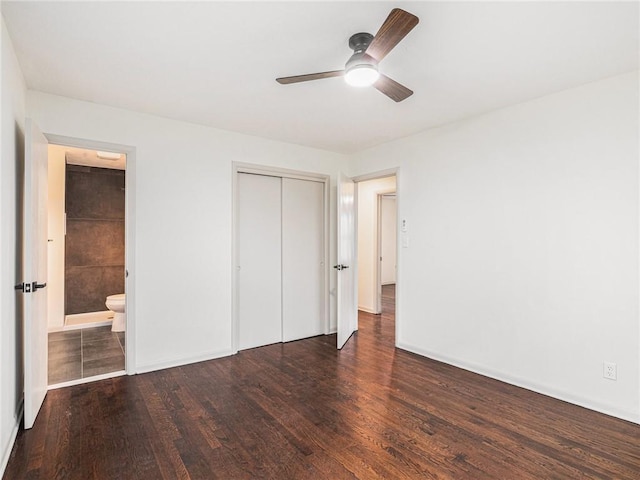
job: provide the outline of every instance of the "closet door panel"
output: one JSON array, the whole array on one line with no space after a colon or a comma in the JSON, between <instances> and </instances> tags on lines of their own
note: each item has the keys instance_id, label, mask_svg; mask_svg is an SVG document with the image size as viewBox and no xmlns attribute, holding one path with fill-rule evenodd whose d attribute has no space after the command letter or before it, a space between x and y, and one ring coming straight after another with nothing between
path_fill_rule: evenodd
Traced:
<instances>
[{"instance_id":1,"label":"closet door panel","mask_svg":"<svg viewBox=\"0 0 640 480\"><path fill-rule=\"evenodd\" d=\"M238 258L238 302L239 350L275 343L282 341L282 297L281 218L281 178L240 173L237 179L237 209L236 213Z\"/></svg>"},{"instance_id":2,"label":"closet door panel","mask_svg":"<svg viewBox=\"0 0 640 480\"><path fill-rule=\"evenodd\" d=\"M324 187L322 183L296 179L282 178L282 268L283 342L324 334L323 307L323 268L324 208Z\"/></svg>"}]
</instances>

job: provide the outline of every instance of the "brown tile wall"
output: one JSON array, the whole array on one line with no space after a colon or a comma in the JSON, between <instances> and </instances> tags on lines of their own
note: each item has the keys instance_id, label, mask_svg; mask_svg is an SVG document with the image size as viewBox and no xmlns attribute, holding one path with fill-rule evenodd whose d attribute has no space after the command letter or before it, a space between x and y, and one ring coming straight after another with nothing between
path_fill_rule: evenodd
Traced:
<instances>
[{"instance_id":1,"label":"brown tile wall","mask_svg":"<svg viewBox=\"0 0 640 480\"><path fill-rule=\"evenodd\" d=\"M67 226L65 246L65 314L72 314L106 310L105 300L108 295L124 293L124 256L125 248L124 225L125 201L125 171L72 165L67 165L65 207L67 215Z\"/></svg>"}]
</instances>

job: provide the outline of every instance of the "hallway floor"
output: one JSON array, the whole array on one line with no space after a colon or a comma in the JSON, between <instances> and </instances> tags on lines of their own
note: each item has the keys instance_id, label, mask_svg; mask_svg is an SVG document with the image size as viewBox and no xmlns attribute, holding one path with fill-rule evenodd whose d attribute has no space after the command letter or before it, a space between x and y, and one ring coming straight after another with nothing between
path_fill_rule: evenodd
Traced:
<instances>
[{"instance_id":1,"label":"hallway floor","mask_svg":"<svg viewBox=\"0 0 640 480\"><path fill-rule=\"evenodd\" d=\"M48 333L48 384L51 385L112 372L124 370L125 366L125 358L124 354L125 338L124 332L111 332L111 325Z\"/></svg>"}]
</instances>

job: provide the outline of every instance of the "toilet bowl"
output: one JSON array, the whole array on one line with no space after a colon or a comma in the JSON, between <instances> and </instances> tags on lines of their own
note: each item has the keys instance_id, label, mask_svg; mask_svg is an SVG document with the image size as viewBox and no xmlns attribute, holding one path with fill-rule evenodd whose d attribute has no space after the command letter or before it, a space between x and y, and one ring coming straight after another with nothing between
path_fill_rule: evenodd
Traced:
<instances>
[{"instance_id":1,"label":"toilet bowl","mask_svg":"<svg viewBox=\"0 0 640 480\"><path fill-rule=\"evenodd\" d=\"M112 325L112 332L120 332L125 331L126 316L125 311L125 294L117 294L108 296L105 303L106 307L114 313Z\"/></svg>"}]
</instances>

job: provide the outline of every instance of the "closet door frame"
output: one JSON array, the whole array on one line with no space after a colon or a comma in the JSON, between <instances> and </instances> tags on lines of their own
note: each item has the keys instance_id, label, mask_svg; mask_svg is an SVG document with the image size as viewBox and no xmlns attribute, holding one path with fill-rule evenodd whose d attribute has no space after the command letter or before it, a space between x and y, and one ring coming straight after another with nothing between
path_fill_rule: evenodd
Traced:
<instances>
[{"instance_id":1,"label":"closet door frame","mask_svg":"<svg viewBox=\"0 0 640 480\"><path fill-rule=\"evenodd\" d=\"M330 334L330 322L329 283L330 279L329 270L329 258L330 200L329 196L330 190L330 176L316 173L238 162L232 162L232 169L232 334L231 343L233 353L237 353L239 345L238 286L238 267L239 263L238 254L238 219L237 215L238 195L238 174L245 173L263 175L282 178L287 178L319 182L323 184L323 210L324 214L323 229L323 253L322 257L323 271L322 316L324 324L324 334Z\"/></svg>"}]
</instances>

